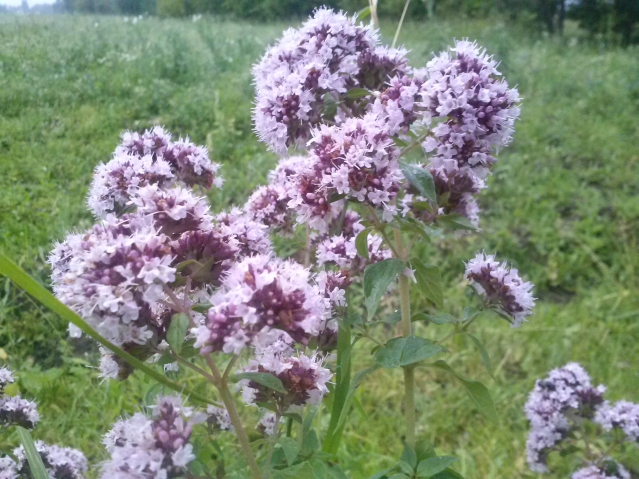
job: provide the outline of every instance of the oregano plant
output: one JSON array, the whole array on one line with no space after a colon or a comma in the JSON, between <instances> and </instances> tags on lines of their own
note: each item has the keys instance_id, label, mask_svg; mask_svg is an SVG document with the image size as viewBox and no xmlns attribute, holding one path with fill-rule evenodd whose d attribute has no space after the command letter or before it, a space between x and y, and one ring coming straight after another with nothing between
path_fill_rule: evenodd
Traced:
<instances>
[{"instance_id":1,"label":"oregano plant","mask_svg":"<svg viewBox=\"0 0 639 479\"><path fill-rule=\"evenodd\" d=\"M348 15L320 7L299 29L288 29L253 68L255 92L254 124L259 139L281 157L268 182L253 192L245 204L214 214L203 190L223 187L218 165L211 161L207 150L156 126L142 133L125 132L110 161L96 167L87 203L96 220L92 229L71 233L49 254L54 297L6 258L0 258L0 271L50 309L69 320L70 336L88 335L101 345L100 376L111 381L124 381L137 368L158 382L163 392L149 405L116 423L103 439L109 458L98 467L102 478L299 477L348 478L335 459L358 387L379 369L402 369L404 425L396 432L405 449L397 463L374 478L458 478L454 456L439 455L432 445L417 437L415 368L428 367L447 373L464 388L475 407L491 421L498 415L486 385L464 376L445 362L454 335L470 337L490 373L492 363L482 343L471 333L473 325L491 313L518 328L533 310L532 285L522 279L517 270L483 252L466 261L465 278L477 301L459 316L448 313L440 269L420 253L428 242L435 249L441 238L480 233L477 197L497 160L495 151L511 142L520 99L499 72L497 62L473 41L461 40L420 67L409 66L406 49L383 46L377 30ZM1 459L3 478L13 479L45 469L51 478L83 477L88 467L81 453L38 442ZM0 401L0 425L36 426L28 404L12 398ZM221 434L235 435L242 456L228 464L216 437ZM355 345L369 341L372 354L365 369L353 371ZM323 429L314 418L321 408L331 417ZM0 369L0 385L13 380L10 372ZM256 429L262 434L257 441L247 431Z\"/></svg>"}]
</instances>

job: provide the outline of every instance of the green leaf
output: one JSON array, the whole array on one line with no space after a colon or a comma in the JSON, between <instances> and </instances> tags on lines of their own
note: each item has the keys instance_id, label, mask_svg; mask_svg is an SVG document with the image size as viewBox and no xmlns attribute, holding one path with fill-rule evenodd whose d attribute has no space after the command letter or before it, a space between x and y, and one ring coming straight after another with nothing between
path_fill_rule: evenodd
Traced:
<instances>
[{"instance_id":1,"label":"green leaf","mask_svg":"<svg viewBox=\"0 0 639 479\"><path fill-rule=\"evenodd\" d=\"M434 231L430 228L425 225L421 222L409 217L407 217L400 220L401 223L400 230L415 233L424 239L428 242L432 241L431 240L431 236L434 236Z\"/></svg>"},{"instance_id":2,"label":"green leaf","mask_svg":"<svg viewBox=\"0 0 639 479\"><path fill-rule=\"evenodd\" d=\"M408 464L411 470L406 473L411 473L417 465L417 457L416 453L411 446L407 443L405 443L401 457L399 462L404 462Z\"/></svg>"},{"instance_id":3,"label":"green leaf","mask_svg":"<svg viewBox=\"0 0 639 479\"><path fill-rule=\"evenodd\" d=\"M338 102L332 97L330 93L326 93L324 96L323 116L329 120L333 120L337 113L338 106Z\"/></svg>"},{"instance_id":4,"label":"green leaf","mask_svg":"<svg viewBox=\"0 0 639 479\"><path fill-rule=\"evenodd\" d=\"M482 357L482 361L487 370L489 374L494 380L492 364L489 356L483 344L479 341L480 340L466 331L466 334L475 344L478 348Z\"/></svg>"},{"instance_id":5,"label":"green leaf","mask_svg":"<svg viewBox=\"0 0 639 479\"><path fill-rule=\"evenodd\" d=\"M476 318L481 312L481 311L469 306L468 306L464 308L463 313L462 322L467 322Z\"/></svg>"},{"instance_id":6,"label":"green leaf","mask_svg":"<svg viewBox=\"0 0 639 479\"><path fill-rule=\"evenodd\" d=\"M417 477L429 478L445 470L457 460L457 458L449 456L443 456L437 457L428 458L420 462L417 468Z\"/></svg>"},{"instance_id":7,"label":"green leaf","mask_svg":"<svg viewBox=\"0 0 639 479\"><path fill-rule=\"evenodd\" d=\"M393 338L386 343L385 347L378 350L375 355L375 360L378 365L387 368L392 368L408 366L416 363L440 353L446 351L446 349L427 339L415 336Z\"/></svg>"},{"instance_id":8,"label":"green leaf","mask_svg":"<svg viewBox=\"0 0 639 479\"><path fill-rule=\"evenodd\" d=\"M191 401L216 405L212 400L168 379L161 373L153 369L136 358L110 342L96 331L84 320L56 298L45 288L32 278L23 270L4 255L0 253L0 273L8 278L48 309L79 328L84 333L125 361L145 374L175 391L189 397Z\"/></svg>"},{"instance_id":9,"label":"green leaf","mask_svg":"<svg viewBox=\"0 0 639 479\"><path fill-rule=\"evenodd\" d=\"M364 272L363 282L364 286L365 302L368 315L368 320L372 320L382 297L390 284L405 267L405 263L398 259L393 258L384 260L378 263L367 266Z\"/></svg>"},{"instance_id":10,"label":"green leaf","mask_svg":"<svg viewBox=\"0 0 639 479\"><path fill-rule=\"evenodd\" d=\"M404 148L410 145L410 143L397 137L392 137L392 139L396 145L397 146L400 148Z\"/></svg>"},{"instance_id":11,"label":"green leaf","mask_svg":"<svg viewBox=\"0 0 639 479\"><path fill-rule=\"evenodd\" d=\"M350 360L352 348L351 337L351 329L349 325L345 325L339 324L338 329L337 354L336 383L334 391L333 402L330 421L323 445L323 451L332 454L336 454L341 440L341 432L337 428L338 423L343 411L350 388L351 364Z\"/></svg>"},{"instance_id":12,"label":"green leaf","mask_svg":"<svg viewBox=\"0 0 639 479\"><path fill-rule=\"evenodd\" d=\"M371 10L370 6L367 6L359 11L356 16L356 21L360 22L371 15Z\"/></svg>"},{"instance_id":13,"label":"green leaf","mask_svg":"<svg viewBox=\"0 0 639 479\"><path fill-rule=\"evenodd\" d=\"M455 471L451 469L446 469L446 470L439 473L434 476L433 475L433 479L465 479L460 474Z\"/></svg>"},{"instance_id":14,"label":"green leaf","mask_svg":"<svg viewBox=\"0 0 639 479\"><path fill-rule=\"evenodd\" d=\"M239 381L245 379L257 383L270 389L281 393L286 394L287 392L282 383L281 380L272 374L268 373L258 372L246 372L242 373L236 374L232 377L234 381Z\"/></svg>"},{"instance_id":15,"label":"green leaf","mask_svg":"<svg viewBox=\"0 0 639 479\"><path fill-rule=\"evenodd\" d=\"M401 459L398 463L398 465L399 469L404 473L412 477L412 476L414 472L414 467L402 460Z\"/></svg>"},{"instance_id":16,"label":"green leaf","mask_svg":"<svg viewBox=\"0 0 639 479\"><path fill-rule=\"evenodd\" d=\"M417 457L417 461L420 462L425 459L433 457L437 457L433 446L431 442L425 439L419 439L416 444L415 450Z\"/></svg>"},{"instance_id":17,"label":"green leaf","mask_svg":"<svg viewBox=\"0 0 639 479\"><path fill-rule=\"evenodd\" d=\"M356 250L358 255L368 260L369 258L368 236L372 228L366 228L360 232L356 237L355 242Z\"/></svg>"},{"instance_id":18,"label":"green leaf","mask_svg":"<svg viewBox=\"0 0 639 479\"><path fill-rule=\"evenodd\" d=\"M454 375L464 386L468 395L478 408L486 417L492 421L497 422L498 418L494 403L487 388L479 381L469 379L456 373L444 360L438 360L433 363L432 366L440 368Z\"/></svg>"},{"instance_id":19,"label":"green leaf","mask_svg":"<svg viewBox=\"0 0 639 479\"><path fill-rule=\"evenodd\" d=\"M397 473L392 475L387 479L409 479L409 476L406 475L402 473Z\"/></svg>"},{"instance_id":20,"label":"green leaf","mask_svg":"<svg viewBox=\"0 0 639 479\"><path fill-rule=\"evenodd\" d=\"M286 412L281 415L284 417L290 418L301 425L303 423L303 419L301 415L297 413L293 412Z\"/></svg>"},{"instance_id":21,"label":"green leaf","mask_svg":"<svg viewBox=\"0 0 639 479\"><path fill-rule=\"evenodd\" d=\"M315 479L312 466L308 462L304 462L285 469L273 471L273 477L277 479Z\"/></svg>"},{"instance_id":22,"label":"green leaf","mask_svg":"<svg viewBox=\"0 0 639 479\"><path fill-rule=\"evenodd\" d=\"M41 457L37 450L33 439L28 430L20 426L15 426L21 443L24 449L25 453L33 479L49 479L49 476L46 470Z\"/></svg>"},{"instance_id":23,"label":"green leaf","mask_svg":"<svg viewBox=\"0 0 639 479\"><path fill-rule=\"evenodd\" d=\"M385 479L387 478L387 474L391 472L395 467L391 467L383 471L376 473L368 479Z\"/></svg>"},{"instance_id":24,"label":"green leaf","mask_svg":"<svg viewBox=\"0 0 639 479\"><path fill-rule=\"evenodd\" d=\"M283 437L279 440L279 444L283 451L287 462L289 466L293 464L299 452L299 444L297 440L293 438L289 437Z\"/></svg>"},{"instance_id":25,"label":"green leaf","mask_svg":"<svg viewBox=\"0 0 639 479\"><path fill-rule=\"evenodd\" d=\"M365 369L359 371L353 376L348 394L336 429L339 430L343 430L356 391L360 384L371 374L380 368L380 366L376 364Z\"/></svg>"},{"instance_id":26,"label":"green leaf","mask_svg":"<svg viewBox=\"0 0 639 479\"><path fill-rule=\"evenodd\" d=\"M465 217L455 213L439 216L437 218L437 222L453 230L458 230L477 231L478 229L470 223L470 221Z\"/></svg>"},{"instance_id":27,"label":"green leaf","mask_svg":"<svg viewBox=\"0 0 639 479\"><path fill-rule=\"evenodd\" d=\"M369 90L362 88L351 88L346 94L346 98L351 99L359 99L368 96L372 94Z\"/></svg>"},{"instance_id":28,"label":"green leaf","mask_svg":"<svg viewBox=\"0 0 639 479\"><path fill-rule=\"evenodd\" d=\"M443 308L444 304L444 297L440 271L437 266L424 264L420 259L415 258L410 261L415 270L415 275L419 289L424 294L426 298L430 300L439 308Z\"/></svg>"},{"instance_id":29,"label":"green leaf","mask_svg":"<svg viewBox=\"0 0 639 479\"><path fill-rule=\"evenodd\" d=\"M319 439L318 441L317 435L314 429L311 429L308 433L304 435L302 446L302 452L307 455L310 455L319 450L320 448Z\"/></svg>"},{"instance_id":30,"label":"green leaf","mask_svg":"<svg viewBox=\"0 0 639 479\"><path fill-rule=\"evenodd\" d=\"M437 198L435 186L433 178L430 172L426 169L418 165L401 162L400 165L402 172L406 178L419 192L424 197L434 204L437 204Z\"/></svg>"},{"instance_id":31,"label":"green leaf","mask_svg":"<svg viewBox=\"0 0 639 479\"><path fill-rule=\"evenodd\" d=\"M450 323L455 323L459 321L451 315L447 313L439 313L434 315L430 315L425 313L416 313L411 319L413 322L418 321L427 321L427 322L439 325Z\"/></svg>"},{"instance_id":32,"label":"green leaf","mask_svg":"<svg viewBox=\"0 0 639 479\"><path fill-rule=\"evenodd\" d=\"M188 317L183 312L172 316L171 322L167 334L167 341L175 353L179 355L182 350L182 346L190 324Z\"/></svg>"}]
</instances>

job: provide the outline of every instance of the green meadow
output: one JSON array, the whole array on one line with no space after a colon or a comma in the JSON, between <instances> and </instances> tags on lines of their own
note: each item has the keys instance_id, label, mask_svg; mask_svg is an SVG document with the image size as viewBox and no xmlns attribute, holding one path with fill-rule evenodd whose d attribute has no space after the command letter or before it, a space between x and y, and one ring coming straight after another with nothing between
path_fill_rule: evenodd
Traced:
<instances>
[{"instance_id":1,"label":"green meadow","mask_svg":"<svg viewBox=\"0 0 639 479\"><path fill-rule=\"evenodd\" d=\"M454 468L468 479L533 478L525 463L526 422L522 407L537 378L570 361L580 361L596 382L608 385L610 399L639 400L639 48L615 49L586 41L570 23L563 38L541 37L521 25L495 19L405 23L399 39L409 50L413 66L422 64L457 38L475 39L501 62L500 69L524 98L513 144L499 154L499 162L481 199L481 234L449 238L428 252L428 261L440 264L446 283L446 311L459 314L469 302L461 276L464 261L483 249L513 263L535 286L538 305L530 321L517 330L495 317L486 317L473 328L490 353L494 369L493 379L482 365L479 351L465 337L456 337L446 360L461 373L486 383L496 404L500 421L492 424L477 411L461 386L448 376L425 368L417 370L418 434L434 442L439 453L460 457ZM224 187L208 194L215 211L243 202L278 160L253 135L251 119L253 95L250 67L289 24L240 23L205 17L198 21L145 18L134 23L121 17L0 15L0 248L43 284L49 285L48 252L69 230L89 228L93 221L84 204L94 166L109 159L123 129L141 130L157 124L209 147L213 159L223 165ZM20 380L13 390L38 401L42 418L34 437L83 450L93 464L105 459L101 438L118 416L134 412L153 390L153 383L138 372L124 383L101 382L96 371L97 350L89 340L66 340L66 324L0 277L0 359L18 373ZM358 390L338 459L351 478L366 478L396 462L400 454L402 379L398 370L378 371ZM0 451L9 452L18 438L0 430ZM366 367L370 346L361 343L354 369ZM625 462L639 475L639 449L628 450ZM382 24L385 40L393 39L395 24ZM320 430L328 424L328 412L320 411L317 421ZM237 448L231 436L222 441L223 448ZM568 465L558 475L545 477L569 477Z\"/></svg>"}]
</instances>

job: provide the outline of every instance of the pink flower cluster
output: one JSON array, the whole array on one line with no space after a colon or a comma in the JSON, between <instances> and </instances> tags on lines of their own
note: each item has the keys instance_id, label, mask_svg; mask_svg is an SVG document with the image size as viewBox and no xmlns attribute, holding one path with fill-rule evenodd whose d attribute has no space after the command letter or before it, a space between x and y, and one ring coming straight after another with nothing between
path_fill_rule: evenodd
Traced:
<instances>
[{"instance_id":1,"label":"pink flower cluster","mask_svg":"<svg viewBox=\"0 0 639 479\"><path fill-rule=\"evenodd\" d=\"M613 460L608 459L599 464L592 464L575 472L571 477L571 479L631 479L631 476L627 469L617 462Z\"/></svg>"},{"instance_id":2,"label":"pink flower cluster","mask_svg":"<svg viewBox=\"0 0 639 479\"><path fill-rule=\"evenodd\" d=\"M313 228L321 232L327 232L330 222L339 217L344 205L339 198L345 198L380 210L383 221L391 221L396 211L394 203L403 176L398 165L399 150L385 131L384 124L375 115L367 115L362 118L348 118L340 127L323 125L313 131L312 148L307 162L293 178L293 192L288 207L296 210L298 223L307 223Z\"/></svg>"},{"instance_id":3,"label":"pink flower cluster","mask_svg":"<svg viewBox=\"0 0 639 479\"><path fill-rule=\"evenodd\" d=\"M76 449L54 445L48 445L41 441L35 441L35 446L49 475L50 479L83 479L88 470L88 463L86 458L83 453ZM32 475L23 445L13 451L17 461L12 465L5 459L10 468L14 466L16 473L15 478L26 479L32 477ZM2 477L2 459L0 459L0 477Z\"/></svg>"},{"instance_id":4,"label":"pink flower cluster","mask_svg":"<svg viewBox=\"0 0 639 479\"><path fill-rule=\"evenodd\" d=\"M499 263L495 260L495 256L479 253L467 263L465 275L477 293L484 297L487 305L506 315L511 318L511 326L516 327L520 326L527 316L531 314L535 299L532 295L532 283L523 281L519 275L516 269L507 267L506 263Z\"/></svg>"},{"instance_id":5,"label":"pink flower cluster","mask_svg":"<svg viewBox=\"0 0 639 479\"><path fill-rule=\"evenodd\" d=\"M131 198L139 188L149 185L156 185L162 188L167 188L177 184L189 186L200 185L209 189L212 185L221 186L222 181L216 174L220 166L210 161L206 148L192 144L188 139L181 139L175 142L171 141L171 135L161 127L156 126L142 134L127 132L122 135L122 141L116 150L112 160L105 164L101 164L96 168L88 199L89 209L98 217L103 217L109 213L121 213L127 206Z\"/></svg>"},{"instance_id":6,"label":"pink flower cluster","mask_svg":"<svg viewBox=\"0 0 639 479\"><path fill-rule=\"evenodd\" d=\"M220 351L237 354L250 343L265 345L279 338L283 335L301 344L307 344L310 338L316 336L326 327L331 314L331 309L317 285L313 283L310 273L307 269L296 263L288 261L282 261L269 255L254 255L234 264L224 278L222 288L211 297L212 306L204 324L198 327L195 332L197 339L195 345L204 355L214 351Z\"/></svg>"},{"instance_id":7,"label":"pink flower cluster","mask_svg":"<svg viewBox=\"0 0 639 479\"><path fill-rule=\"evenodd\" d=\"M5 386L14 382L13 375L9 369L2 367L0 370L0 427L20 426L27 429L34 429L40 418L35 402L25 399L20 396L9 396L4 393Z\"/></svg>"},{"instance_id":8,"label":"pink flower cluster","mask_svg":"<svg viewBox=\"0 0 639 479\"><path fill-rule=\"evenodd\" d=\"M168 134L157 127L141 135L125 133L115 155L126 155L136 165L149 163L155 167L165 162L170 166L174 181L156 181L141 168L141 176L129 176L126 182L120 178L109 186L112 197L119 199L100 213L114 209L116 213L108 213L91 229L84 233L73 233L55 247L49 258L55 295L74 310L110 341L141 359L148 359L159 347L166 336L176 304L171 307L176 293L189 297L187 302L196 302L208 295L207 288L220 286L221 279L235 262L246 256L257 254L270 254L272 250L267 227L255 221L238 208L212 217L207 199L195 195L188 185L197 184L209 187L217 167L208 160L205 149L180 141L172 143ZM100 367L104 377L124 379L130 372L130 367L104 350ZM94 186L109 176L102 175L100 166L96 171ZM89 203L96 199L92 192Z\"/></svg>"},{"instance_id":9,"label":"pink flower cluster","mask_svg":"<svg viewBox=\"0 0 639 479\"><path fill-rule=\"evenodd\" d=\"M302 354L294 355L292 349L283 341L279 340L269 347L257 350L255 359L250 360L243 372L257 372L271 374L280 380L285 392L277 391L266 387L259 383L247 379L241 380L238 384L242 389L242 395L245 402L250 405L255 405L259 403L266 403L274 405L280 413L287 412L292 406L303 406L307 404L318 404L328 391L327 383L332 376L331 372L322 366L324 360L320 357L315 355L310 357Z\"/></svg>"},{"instance_id":10,"label":"pink flower cluster","mask_svg":"<svg viewBox=\"0 0 639 479\"><path fill-rule=\"evenodd\" d=\"M589 375L578 363L569 363L563 367L551 371L547 378L537 381L534 389L531 393L525 406L525 412L531 427L527 442L527 453L529 467L535 472L543 473L548 471L546 463L549 454L563 441L568 438L570 432L575 426L575 421L586 419L592 419L603 402L604 386L592 387Z\"/></svg>"},{"instance_id":11,"label":"pink flower cluster","mask_svg":"<svg viewBox=\"0 0 639 479\"><path fill-rule=\"evenodd\" d=\"M356 24L355 19L326 8L319 8L312 17L297 30L289 28L277 43L268 49L265 55L253 69L254 81L257 92L254 120L257 132L261 140L279 153L283 153L292 145L303 146L310 137L312 129L327 120L340 120L353 116L360 107L361 102L344 96L352 88L380 90L390 76L405 72L408 68L404 51L380 46L377 32L371 27ZM337 110L331 114L327 112L329 104L336 104Z\"/></svg>"},{"instance_id":12,"label":"pink flower cluster","mask_svg":"<svg viewBox=\"0 0 639 479\"><path fill-rule=\"evenodd\" d=\"M103 442L111 457L103 465L101 478L106 479L168 479L185 476L187 466L195 457L192 446L189 442L193 425L206 421L206 415L194 412L191 408L184 407L180 398L176 396L159 397L151 418L142 413L136 413L128 419L124 419L115 424L110 432L105 435Z\"/></svg>"}]
</instances>

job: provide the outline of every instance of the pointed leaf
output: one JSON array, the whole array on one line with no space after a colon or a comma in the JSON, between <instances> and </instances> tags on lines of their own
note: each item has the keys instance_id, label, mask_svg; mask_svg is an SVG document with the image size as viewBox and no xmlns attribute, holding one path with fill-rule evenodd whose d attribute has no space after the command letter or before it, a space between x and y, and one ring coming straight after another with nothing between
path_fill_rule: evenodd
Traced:
<instances>
[{"instance_id":1,"label":"pointed leaf","mask_svg":"<svg viewBox=\"0 0 639 479\"><path fill-rule=\"evenodd\" d=\"M424 264L420 259L416 258L410 261L415 270L415 275L419 289L423 293L427 299L431 300L438 308L443 308L444 304L444 299L443 290L440 272L437 266Z\"/></svg>"},{"instance_id":2,"label":"pointed leaf","mask_svg":"<svg viewBox=\"0 0 639 479\"><path fill-rule=\"evenodd\" d=\"M492 364L489 356L483 344L474 336L467 332L466 334L475 344L478 348L482 357L482 361L487 370L489 374L494 380Z\"/></svg>"},{"instance_id":3,"label":"pointed leaf","mask_svg":"<svg viewBox=\"0 0 639 479\"><path fill-rule=\"evenodd\" d=\"M481 382L469 379L456 373L444 360L438 360L433 363L432 366L445 370L455 376L461 382L470 398L481 412L489 419L496 422L499 421L494 403L487 388Z\"/></svg>"},{"instance_id":4,"label":"pointed leaf","mask_svg":"<svg viewBox=\"0 0 639 479\"><path fill-rule=\"evenodd\" d=\"M368 236L372 228L366 228L360 232L356 237L355 242L356 250L358 255L368 260L369 258Z\"/></svg>"},{"instance_id":5,"label":"pointed leaf","mask_svg":"<svg viewBox=\"0 0 639 479\"><path fill-rule=\"evenodd\" d=\"M457 458L449 456L442 456L436 457L428 458L420 462L417 468L417 476L421 478L429 478L445 470L457 460Z\"/></svg>"},{"instance_id":6,"label":"pointed leaf","mask_svg":"<svg viewBox=\"0 0 639 479\"><path fill-rule=\"evenodd\" d=\"M400 167L405 177L419 192L423 196L434 204L437 204L437 198L435 186L433 178L430 172L426 169L418 165L406 163L400 163Z\"/></svg>"},{"instance_id":7,"label":"pointed leaf","mask_svg":"<svg viewBox=\"0 0 639 479\"><path fill-rule=\"evenodd\" d=\"M259 384L273 390L281 393L286 394L287 392L282 383L281 380L272 374L268 373L256 372L246 372L242 373L236 374L232 377L235 381L239 381L245 379Z\"/></svg>"},{"instance_id":8,"label":"pointed leaf","mask_svg":"<svg viewBox=\"0 0 639 479\"><path fill-rule=\"evenodd\" d=\"M368 96L372 94L369 90L362 88L351 88L346 94L346 98L351 99L359 99Z\"/></svg>"},{"instance_id":9,"label":"pointed leaf","mask_svg":"<svg viewBox=\"0 0 639 479\"><path fill-rule=\"evenodd\" d=\"M370 5L369 5L358 12L356 16L356 21L361 21L371 15L371 10Z\"/></svg>"},{"instance_id":10,"label":"pointed leaf","mask_svg":"<svg viewBox=\"0 0 639 479\"><path fill-rule=\"evenodd\" d=\"M297 440L293 438L289 437L283 437L279 440L279 444L283 451L287 462L289 466L293 464L299 452L299 444Z\"/></svg>"},{"instance_id":11,"label":"pointed leaf","mask_svg":"<svg viewBox=\"0 0 639 479\"><path fill-rule=\"evenodd\" d=\"M375 360L378 365L387 368L392 368L408 366L419 362L423 360L445 351L446 349L427 339L414 336L394 338L386 343L385 347L378 350L375 355Z\"/></svg>"},{"instance_id":12,"label":"pointed leaf","mask_svg":"<svg viewBox=\"0 0 639 479\"><path fill-rule=\"evenodd\" d=\"M438 223L447 227L453 230L458 230L477 231L478 229L470 223L470 221L465 217L455 213L450 214L438 216L437 221Z\"/></svg>"},{"instance_id":13,"label":"pointed leaf","mask_svg":"<svg viewBox=\"0 0 639 479\"><path fill-rule=\"evenodd\" d=\"M337 354L336 383L334 391L333 402L328 430L327 430L323 445L324 452L335 454L341 441L341 435L337 428L338 424L346 402L350 388L351 365L350 363L352 347L351 338L351 329L349 325L345 325L339 324L338 329Z\"/></svg>"},{"instance_id":14,"label":"pointed leaf","mask_svg":"<svg viewBox=\"0 0 639 479\"><path fill-rule=\"evenodd\" d=\"M407 443L405 443L401 457L400 462L402 461L406 463L410 466L411 470L406 473L411 473L417 465L417 457L416 453L411 446Z\"/></svg>"},{"instance_id":15,"label":"pointed leaf","mask_svg":"<svg viewBox=\"0 0 639 479\"><path fill-rule=\"evenodd\" d=\"M182 350L182 345L183 343L190 324L187 316L183 312L172 316L171 322L167 334L167 341L176 354L180 354Z\"/></svg>"},{"instance_id":16,"label":"pointed leaf","mask_svg":"<svg viewBox=\"0 0 639 479\"><path fill-rule=\"evenodd\" d=\"M398 259L393 258L384 260L378 263L367 266L364 272L364 276L363 280L364 286L365 302L368 315L368 320L372 320L380 302L381 298L390 284L405 267L404 262Z\"/></svg>"}]
</instances>

